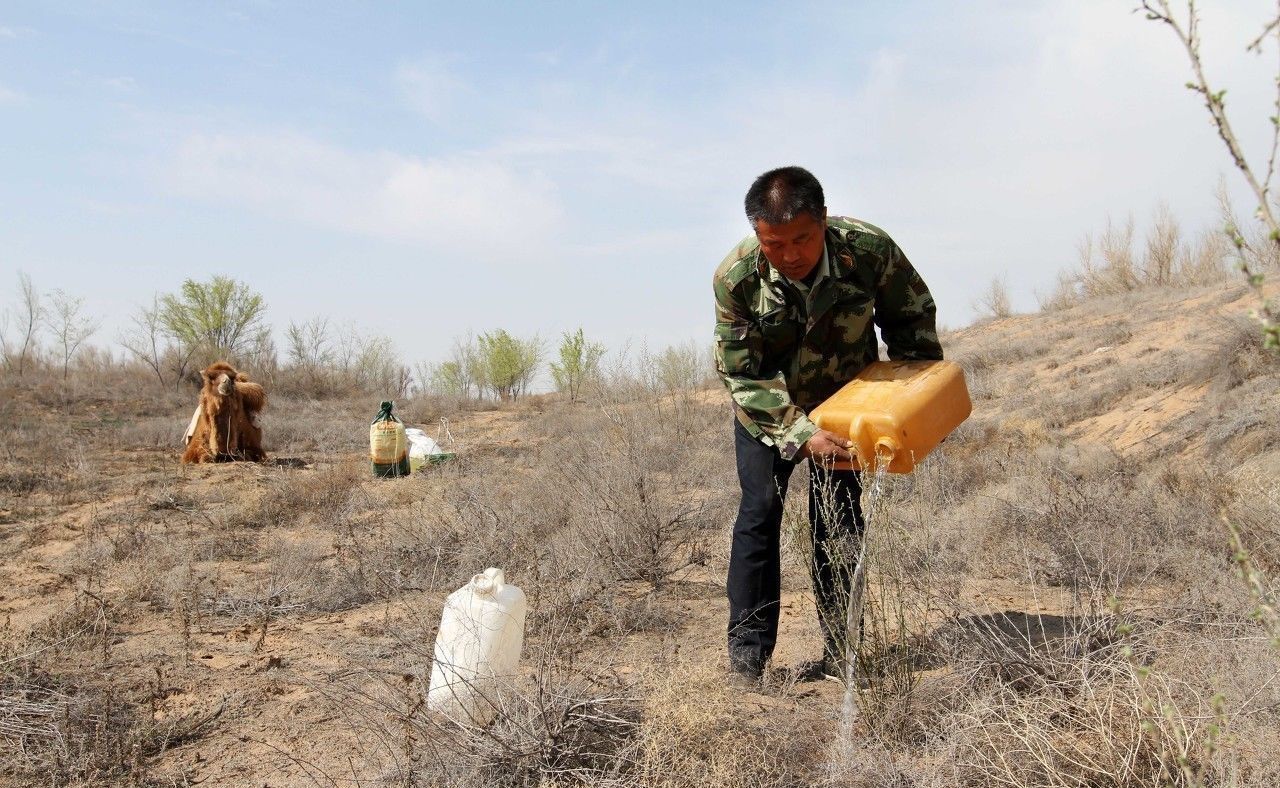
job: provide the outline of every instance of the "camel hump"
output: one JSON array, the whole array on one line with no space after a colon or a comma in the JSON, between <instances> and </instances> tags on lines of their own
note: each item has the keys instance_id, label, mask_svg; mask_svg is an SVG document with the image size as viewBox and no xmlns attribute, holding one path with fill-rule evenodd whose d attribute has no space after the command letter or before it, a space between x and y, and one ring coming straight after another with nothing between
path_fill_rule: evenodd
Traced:
<instances>
[{"instance_id":1,"label":"camel hump","mask_svg":"<svg viewBox=\"0 0 1280 788\"><path fill-rule=\"evenodd\" d=\"M236 391L240 398L244 408L250 414L264 409L267 403L267 398L264 388L259 384L245 381L236 383Z\"/></svg>"}]
</instances>

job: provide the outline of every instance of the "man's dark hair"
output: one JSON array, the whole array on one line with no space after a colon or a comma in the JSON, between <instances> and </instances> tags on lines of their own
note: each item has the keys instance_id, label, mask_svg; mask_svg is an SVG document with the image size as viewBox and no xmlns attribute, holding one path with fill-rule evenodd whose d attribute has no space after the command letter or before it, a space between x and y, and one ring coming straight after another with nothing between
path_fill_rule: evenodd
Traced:
<instances>
[{"instance_id":1,"label":"man's dark hair","mask_svg":"<svg viewBox=\"0 0 1280 788\"><path fill-rule=\"evenodd\" d=\"M787 224L801 214L808 214L819 220L823 220L825 209L825 200L822 187L816 178L806 169L795 165L771 170L757 177L747 192L744 203L747 217L753 227L762 220L769 224Z\"/></svg>"}]
</instances>

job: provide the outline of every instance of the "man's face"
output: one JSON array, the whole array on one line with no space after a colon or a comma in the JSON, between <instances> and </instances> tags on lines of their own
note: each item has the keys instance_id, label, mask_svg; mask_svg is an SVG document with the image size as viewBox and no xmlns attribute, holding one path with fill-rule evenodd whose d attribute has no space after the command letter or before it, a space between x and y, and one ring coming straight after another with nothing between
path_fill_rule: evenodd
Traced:
<instances>
[{"instance_id":1,"label":"man's face","mask_svg":"<svg viewBox=\"0 0 1280 788\"><path fill-rule=\"evenodd\" d=\"M822 258L825 235L825 210L822 221L808 214L803 214L784 224L770 224L762 220L756 223L755 228L764 256L773 267L789 279L802 280L812 272Z\"/></svg>"}]
</instances>

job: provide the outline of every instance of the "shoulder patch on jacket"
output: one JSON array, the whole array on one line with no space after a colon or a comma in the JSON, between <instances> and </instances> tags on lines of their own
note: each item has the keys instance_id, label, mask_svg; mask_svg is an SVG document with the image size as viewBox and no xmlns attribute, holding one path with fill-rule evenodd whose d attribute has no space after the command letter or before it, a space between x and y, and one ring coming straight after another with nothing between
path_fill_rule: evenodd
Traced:
<instances>
[{"instance_id":1,"label":"shoulder patch on jacket","mask_svg":"<svg viewBox=\"0 0 1280 788\"><path fill-rule=\"evenodd\" d=\"M889 251L893 243L888 234L878 227L867 222L849 217L837 216L828 218L828 227L836 232L839 237L846 243L859 249L877 254L884 254Z\"/></svg>"},{"instance_id":2,"label":"shoulder patch on jacket","mask_svg":"<svg viewBox=\"0 0 1280 788\"><path fill-rule=\"evenodd\" d=\"M724 282L729 288L735 287L757 270L757 254L759 246L759 240L754 235L746 237L727 255L717 268L714 279Z\"/></svg>"}]
</instances>

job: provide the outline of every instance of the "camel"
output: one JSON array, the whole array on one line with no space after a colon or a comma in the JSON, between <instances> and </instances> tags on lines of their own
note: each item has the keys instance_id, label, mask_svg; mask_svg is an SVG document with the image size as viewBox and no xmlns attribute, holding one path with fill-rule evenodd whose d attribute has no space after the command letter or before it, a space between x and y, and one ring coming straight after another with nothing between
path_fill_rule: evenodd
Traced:
<instances>
[{"instance_id":1,"label":"camel","mask_svg":"<svg viewBox=\"0 0 1280 788\"><path fill-rule=\"evenodd\" d=\"M249 381L245 374L237 371L225 361L218 361L201 372L203 383L200 400L184 437L187 445L181 459L182 463L201 463L245 460L255 462L266 461L266 455L262 448L262 432L256 423L256 414L265 408L267 400L264 390L261 385Z\"/></svg>"}]
</instances>

